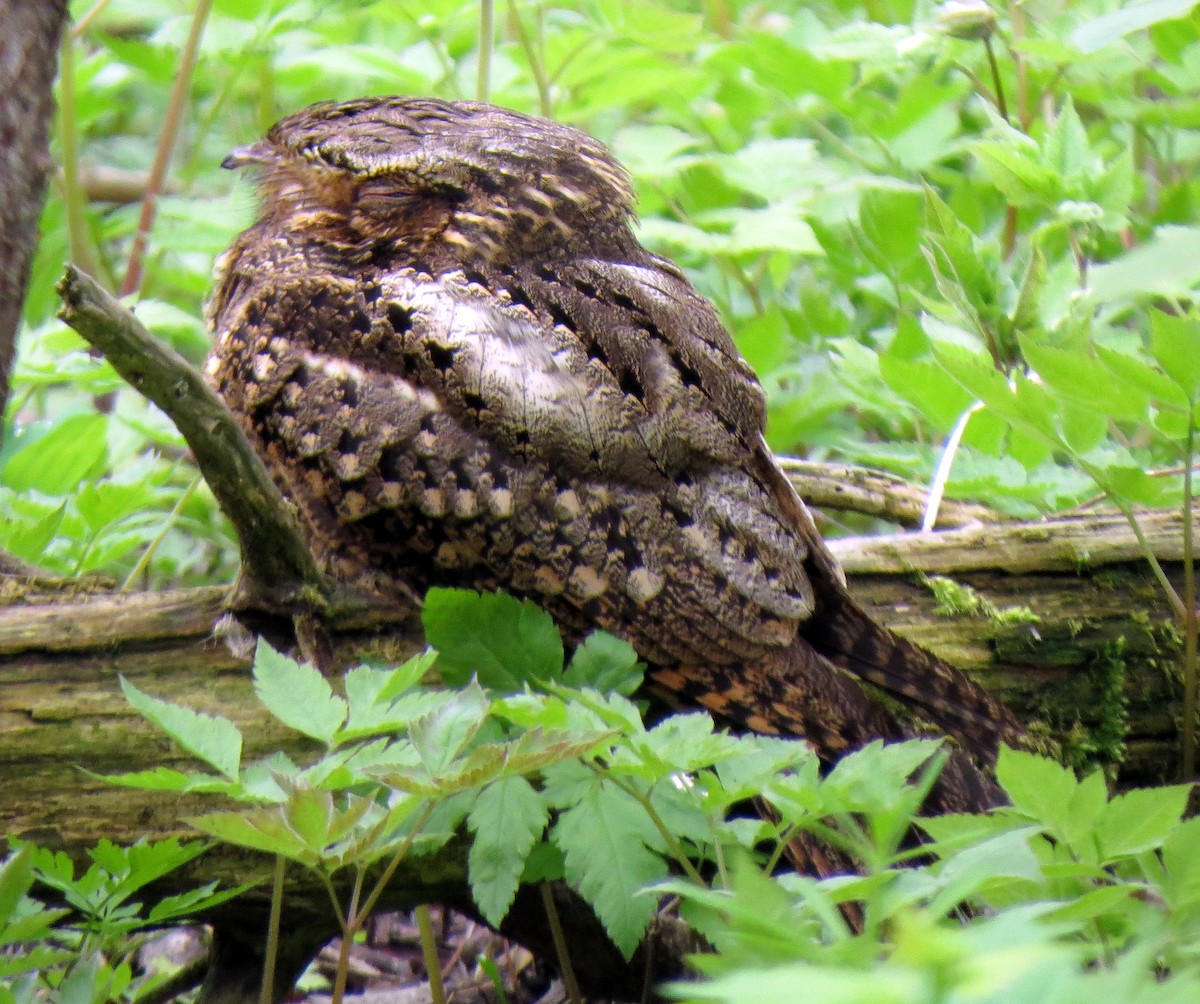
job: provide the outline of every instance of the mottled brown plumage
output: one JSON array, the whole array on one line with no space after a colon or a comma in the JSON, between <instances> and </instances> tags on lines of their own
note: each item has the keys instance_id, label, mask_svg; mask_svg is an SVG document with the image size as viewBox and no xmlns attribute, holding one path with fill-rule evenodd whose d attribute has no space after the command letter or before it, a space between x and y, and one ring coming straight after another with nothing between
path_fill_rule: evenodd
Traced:
<instances>
[{"instance_id":1,"label":"mottled brown plumage","mask_svg":"<svg viewBox=\"0 0 1200 1004\"><path fill-rule=\"evenodd\" d=\"M714 311L674 265L642 248L631 232L632 195L627 175L601 144L572 128L482 104L391 97L313 106L279 122L262 142L233 153L226 166L254 165L261 175L263 215L221 259L211 313L216 342L209 372L306 520L312 546L334 577L387 594L439 584L502 589L537 600L573 635L600 626L628 639L650 663L659 685L750 729L806 736L827 759L874 737L899 737L904 731L850 676L880 686L953 735L985 762L1021 729L1003 707L964 675L872 622L848 596L835 563L765 445L763 392ZM960 761L962 807L992 798L992 789Z\"/></svg>"}]
</instances>

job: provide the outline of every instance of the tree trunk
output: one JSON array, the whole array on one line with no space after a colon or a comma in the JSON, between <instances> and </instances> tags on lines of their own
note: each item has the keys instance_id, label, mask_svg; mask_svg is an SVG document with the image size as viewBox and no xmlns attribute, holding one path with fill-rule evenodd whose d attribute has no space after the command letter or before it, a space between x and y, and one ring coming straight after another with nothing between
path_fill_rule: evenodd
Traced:
<instances>
[{"instance_id":1,"label":"tree trunk","mask_svg":"<svg viewBox=\"0 0 1200 1004\"><path fill-rule=\"evenodd\" d=\"M54 113L53 86L58 60L59 41L67 21L67 0L0 0L0 141L0 418L4 414L18 328L37 237L37 228L53 163L49 151L49 135Z\"/></svg>"}]
</instances>

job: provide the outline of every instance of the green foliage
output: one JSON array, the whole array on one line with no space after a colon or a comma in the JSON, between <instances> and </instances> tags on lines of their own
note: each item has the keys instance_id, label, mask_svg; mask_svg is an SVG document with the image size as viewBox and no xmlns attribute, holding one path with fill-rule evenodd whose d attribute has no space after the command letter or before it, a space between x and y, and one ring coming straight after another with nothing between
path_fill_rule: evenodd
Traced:
<instances>
[{"instance_id":1,"label":"green foliage","mask_svg":"<svg viewBox=\"0 0 1200 1004\"><path fill-rule=\"evenodd\" d=\"M179 922L242 893L246 887L217 891L216 883L159 900L149 910L133 898L154 881L189 862L206 850L206 844L168 839L153 844L143 839L126 849L105 840L89 853L93 863L79 875L68 856L22 844L0 864L0 994L2 1004L30 1004L37 1000L100 1004L152 992L165 973L143 973L135 978L129 959L138 942L130 936ZM30 895L37 883L53 892L67 907L50 909Z\"/></svg>"},{"instance_id":2,"label":"green foliage","mask_svg":"<svg viewBox=\"0 0 1200 1004\"><path fill-rule=\"evenodd\" d=\"M864 462L928 482L952 429L963 426L945 490L1023 516L1069 508L1101 490L1123 509L1184 502L1200 406L1200 148L1195 139L1200 17L1182 0L1068 3L811 5L613 0L555 6L519 0L501 17L489 84L493 101L578 124L607 142L631 170L639 193L641 239L679 261L719 310L769 391L769 440L773 449ZM589 898L621 947L632 948L658 903L641 885L682 871L670 887L720 952L704 964L712 981L678 991L693 1000L844 999L848 1001L1195 999L1196 827L1179 821L1180 788L1108 798L1098 774L1082 780L1039 759L1007 755L1000 770L1015 807L992 815L927 821L930 860L915 857L902 838L937 761L930 746L868 748L823 779L801 745L719 734L704 715L677 716L648 729L629 699L642 673L629 647L595 634L569 658L547 618L516 599L434 593L425 613L432 651L395 668L356 667L336 691L316 672L260 647L255 667L258 696L280 720L325 748L312 763L243 763L237 728L126 688L132 703L207 768L190 774L164 768L117 780L159 790L215 793L243 804L196 820L212 836L290 857L327 876L437 847L462 821L474 835L469 878L482 913L502 917L518 882L565 876ZM135 586L230 580L237 550L175 430L56 320L53 287L69 247L113 288L125 268L139 207L82 198L68 171L46 205L0 457L0 547L57 574L103 573ZM206 351L200 312L214 257L254 215L249 193L216 170L228 150L259 135L280 115L316 100L391 92L473 97L479 64L478 5L217 0L206 27L167 191L159 198L138 315L193 361ZM151 165L190 17L163 0L110 0L72 43L74 74L59 94L58 153L77 147L84 162L138 172ZM0 871L0 1002L30 999L48 981L62 999L99 1000L133 991L128 967L92 952L95 934L133 924L131 875L157 867L146 850L122 864L110 848L79 878L48 860L39 873L90 919L88 950L73 963L45 933L67 919L31 901L32 852L17 852ZM819 880L765 874L795 829L808 829L855 857L863 877ZM781 815L777 826L730 815L731 805L762 794ZM864 932L852 933L837 908L848 899L864 902ZM448 691L419 686L436 658ZM948 919L961 902L988 911Z\"/></svg>"}]
</instances>

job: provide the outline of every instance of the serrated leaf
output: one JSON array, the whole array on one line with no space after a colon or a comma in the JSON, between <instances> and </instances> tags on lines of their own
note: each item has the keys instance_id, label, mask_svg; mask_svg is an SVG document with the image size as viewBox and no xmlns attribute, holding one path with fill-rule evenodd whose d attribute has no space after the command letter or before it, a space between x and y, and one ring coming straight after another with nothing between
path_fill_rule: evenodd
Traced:
<instances>
[{"instance_id":1,"label":"serrated leaf","mask_svg":"<svg viewBox=\"0 0 1200 1004\"><path fill-rule=\"evenodd\" d=\"M971 149L994 185L1011 204L1018 207L1035 207L1056 204L1063 196L1061 179L1057 172L1041 162L1038 152L1019 148L1003 141L983 141L972 144Z\"/></svg>"},{"instance_id":2,"label":"serrated leaf","mask_svg":"<svg viewBox=\"0 0 1200 1004\"><path fill-rule=\"evenodd\" d=\"M562 852L552 843L547 840L542 840L535 843L526 859L525 868L520 878L520 884L529 884L546 881L558 881L564 877L565 868Z\"/></svg>"},{"instance_id":3,"label":"serrated leaf","mask_svg":"<svg viewBox=\"0 0 1200 1004\"><path fill-rule=\"evenodd\" d=\"M297 786L290 791L287 802L281 807L288 825L314 853L321 854L330 841L329 832L334 812L332 792Z\"/></svg>"},{"instance_id":4,"label":"serrated leaf","mask_svg":"<svg viewBox=\"0 0 1200 1004\"><path fill-rule=\"evenodd\" d=\"M0 930L8 923L21 899L28 891L32 885L34 877L32 847L25 845L7 858L0 867Z\"/></svg>"},{"instance_id":5,"label":"serrated leaf","mask_svg":"<svg viewBox=\"0 0 1200 1004\"><path fill-rule=\"evenodd\" d=\"M668 871L665 862L646 845L656 839L645 811L633 798L608 784L591 787L576 804L563 811L552 831L553 842L563 853L566 878L595 910L611 939L628 959L641 939L656 908L654 895L636 895L639 891L665 877Z\"/></svg>"},{"instance_id":6,"label":"serrated leaf","mask_svg":"<svg viewBox=\"0 0 1200 1004\"><path fill-rule=\"evenodd\" d=\"M1062 349L1042 344L1031 338L1021 336L1019 341L1024 357L1059 398L1115 419L1143 423L1148 416L1149 397L1139 386L1121 379L1099 360L1076 350Z\"/></svg>"},{"instance_id":7,"label":"serrated leaf","mask_svg":"<svg viewBox=\"0 0 1200 1004\"><path fill-rule=\"evenodd\" d=\"M1097 344L1095 350L1099 359L1120 379L1138 386L1152 397L1156 404L1187 410L1187 398L1178 384L1163 373L1138 357Z\"/></svg>"},{"instance_id":8,"label":"serrated leaf","mask_svg":"<svg viewBox=\"0 0 1200 1004\"><path fill-rule=\"evenodd\" d=\"M561 673L564 652L561 637L551 617L527 599L522 601L503 593L478 593L468 590L434 588L428 591L421 615L427 640L438 652L438 665L447 684L462 687L474 674L483 686L505 692L520 691L527 680L547 681Z\"/></svg>"},{"instance_id":9,"label":"serrated leaf","mask_svg":"<svg viewBox=\"0 0 1200 1004\"><path fill-rule=\"evenodd\" d=\"M1088 174L1093 165L1093 158L1089 145L1086 131L1076 111L1073 101L1068 97L1064 103L1043 145L1043 161L1065 179L1072 180Z\"/></svg>"},{"instance_id":10,"label":"serrated leaf","mask_svg":"<svg viewBox=\"0 0 1200 1004\"><path fill-rule=\"evenodd\" d=\"M574 687L589 687L602 692L615 692L628 696L633 694L642 683L645 665L640 663L636 652L630 644L604 631L594 631L585 638L583 642L575 651L563 675L563 684Z\"/></svg>"},{"instance_id":11,"label":"serrated leaf","mask_svg":"<svg viewBox=\"0 0 1200 1004\"><path fill-rule=\"evenodd\" d=\"M1108 804L1108 791L1103 772L1096 769L1079 783L1066 816L1064 838L1079 859L1087 863L1096 863L1098 853L1097 824Z\"/></svg>"},{"instance_id":12,"label":"serrated leaf","mask_svg":"<svg viewBox=\"0 0 1200 1004\"><path fill-rule=\"evenodd\" d=\"M158 924L171 920L196 916L197 911L211 909L240 895L258 883L248 883L227 889L218 891L218 883L214 881L199 888L163 898L154 904L147 915L147 923Z\"/></svg>"},{"instance_id":13,"label":"serrated leaf","mask_svg":"<svg viewBox=\"0 0 1200 1004\"><path fill-rule=\"evenodd\" d=\"M501 779L481 789L468 815L468 826L475 835L468 857L469 879L473 896L485 920L494 927L500 924L513 900L530 851L544 830L548 819L548 811L535 790L522 776L512 776Z\"/></svg>"},{"instance_id":14,"label":"serrated leaf","mask_svg":"<svg viewBox=\"0 0 1200 1004\"><path fill-rule=\"evenodd\" d=\"M1046 826L1057 834L1064 834L1066 819L1077 788L1077 782L1072 772L1050 759L1002 746L996 768L997 779L1008 795L1016 811Z\"/></svg>"},{"instance_id":15,"label":"serrated leaf","mask_svg":"<svg viewBox=\"0 0 1200 1004\"><path fill-rule=\"evenodd\" d=\"M242 736L236 726L227 719L198 712L157 699L141 691L122 676L121 685L126 697L135 709L169 736L179 745L233 781L237 781L242 745Z\"/></svg>"},{"instance_id":16,"label":"serrated leaf","mask_svg":"<svg viewBox=\"0 0 1200 1004\"><path fill-rule=\"evenodd\" d=\"M444 771L474 737L487 715L488 703L479 683L474 681L435 710L412 723L409 734L412 744L429 774L435 777Z\"/></svg>"},{"instance_id":17,"label":"serrated leaf","mask_svg":"<svg viewBox=\"0 0 1200 1004\"><path fill-rule=\"evenodd\" d=\"M725 733L715 731L712 717L706 711L687 714L679 713L671 715L648 731L631 738L631 747L651 767L651 773L659 776L672 772L689 772L713 765L736 751L739 740Z\"/></svg>"},{"instance_id":18,"label":"serrated leaf","mask_svg":"<svg viewBox=\"0 0 1200 1004\"><path fill-rule=\"evenodd\" d=\"M1030 839L1037 831L1031 827L1002 833L968 846L947 859L938 876L943 887L929 905L935 915L945 915L989 884L998 880L1022 880L1037 884L1042 878L1040 863L1029 845Z\"/></svg>"},{"instance_id":19,"label":"serrated leaf","mask_svg":"<svg viewBox=\"0 0 1200 1004\"><path fill-rule=\"evenodd\" d=\"M189 825L220 840L242 847L276 854L311 865L316 862L316 857L284 820L277 807L263 807L243 813L231 812L216 812L188 818Z\"/></svg>"},{"instance_id":20,"label":"serrated leaf","mask_svg":"<svg viewBox=\"0 0 1200 1004\"><path fill-rule=\"evenodd\" d=\"M275 717L298 732L329 745L337 731L346 719L347 707L345 700L333 694L330 684L314 666L299 663L281 654L260 637L256 649L253 670L256 692L260 700Z\"/></svg>"},{"instance_id":21,"label":"serrated leaf","mask_svg":"<svg viewBox=\"0 0 1200 1004\"><path fill-rule=\"evenodd\" d=\"M1133 790L1116 796L1110 801L1097 826L1097 835L1103 860L1107 862L1122 857L1134 856L1159 848L1179 824L1188 801L1191 785L1177 785L1158 788Z\"/></svg>"}]
</instances>

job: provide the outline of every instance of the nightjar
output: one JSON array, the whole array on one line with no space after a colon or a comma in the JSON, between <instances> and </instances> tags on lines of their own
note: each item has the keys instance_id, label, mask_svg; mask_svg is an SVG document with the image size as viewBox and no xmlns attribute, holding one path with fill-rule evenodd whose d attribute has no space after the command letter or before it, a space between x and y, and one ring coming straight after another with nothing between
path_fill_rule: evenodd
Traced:
<instances>
[{"instance_id":1,"label":"nightjar","mask_svg":"<svg viewBox=\"0 0 1200 1004\"><path fill-rule=\"evenodd\" d=\"M870 739L908 733L853 677L880 687L956 738L983 763L993 761L1000 740L1019 741L1022 729L1004 707L965 675L871 621L850 596L807 511L764 445L764 393L713 309L674 264L642 248L633 232L630 178L601 143L573 128L485 104L394 96L315 105L279 121L262 141L233 152L224 166L255 168L261 185L262 215L220 259L209 314L216 341L208 372L303 519L311 547L333 578L388 596L439 585L505 590L543 605L571 637L600 626L632 642L660 687L751 729L806 737L826 760ZM995 791L967 757L956 753L942 785L942 808L972 808L995 799Z\"/></svg>"}]
</instances>

